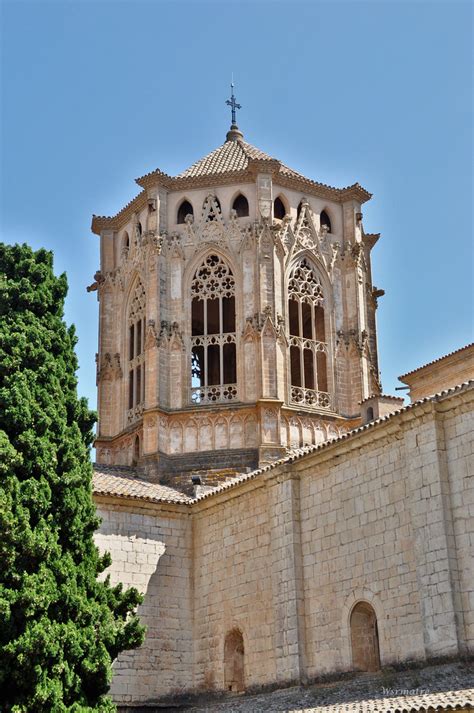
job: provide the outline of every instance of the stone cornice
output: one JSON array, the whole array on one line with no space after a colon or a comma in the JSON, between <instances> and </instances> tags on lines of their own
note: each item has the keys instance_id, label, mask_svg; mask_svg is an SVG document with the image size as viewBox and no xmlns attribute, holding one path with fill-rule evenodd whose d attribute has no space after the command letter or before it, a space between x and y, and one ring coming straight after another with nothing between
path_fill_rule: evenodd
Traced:
<instances>
[{"instance_id":1,"label":"stone cornice","mask_svg":"<svg viewBox=\"0 0 474 713\"><path fill-rule=\"evenodd\" d=\"M171 192L228 185L236 183L251 183L255 181L258 173L269 173L276 185L340 203L352 200L363 203L369 200L373 195L357 183L344 188L336 188L306 178L295 173L288 173L289 170L276 160L250 159L246 169L193 177L172 177L158 169L136 179L136 184L145 189L114 216L93 216L91 229L93 233L100 235L101 231L105 229L119 230L129 221L134 212L141 210L146 206L146 191L154 187L161 187Z\"/></svg>"}]
</instances>

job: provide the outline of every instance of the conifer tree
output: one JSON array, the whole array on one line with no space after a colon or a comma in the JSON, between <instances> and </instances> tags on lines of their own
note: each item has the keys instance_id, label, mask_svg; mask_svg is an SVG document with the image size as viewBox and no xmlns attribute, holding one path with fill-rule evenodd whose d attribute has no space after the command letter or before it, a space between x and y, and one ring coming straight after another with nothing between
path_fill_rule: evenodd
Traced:
<instances>
[{"instance_id":1,"label":"conifer tree","mask_svg":"<svg viewBox=\"0 0 474 713\"><path fill-rule=\"evenodd\" d=\"M100 556L92 538L99 523L92 499L92 468L89 458L94 414L88 410L86 401L77 397L75 338L73 326L68 329L63 320L63 307L67 289L66 276L54 276L52 254L44 250L34 251L26 245L7 246L0 243L0 709L14 713L105 711L116 710L107 694L111 678L111 663L122 650L138 647L142 641L144 630L134 612L142 597L135 589L125 590L97 577L110 563L110 556Z\"/></svg>"}]
</instances>

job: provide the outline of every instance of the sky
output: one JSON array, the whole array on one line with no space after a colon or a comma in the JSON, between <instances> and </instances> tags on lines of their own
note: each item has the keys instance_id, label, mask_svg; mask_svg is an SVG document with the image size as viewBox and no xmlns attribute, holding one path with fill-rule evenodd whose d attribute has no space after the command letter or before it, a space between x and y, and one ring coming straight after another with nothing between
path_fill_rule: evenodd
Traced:
<instances>
[{"instance_id":1,"label":"sky","mask_svg":"<svg viewBox=\"0 0 474 713\"><path fill-rule=\"evenodd\" d=\"M395 393L399 375L473 341L472 160L472 4L461 0L394 0L310 2L280 0L226 1L58 0L54 2L0 0L1 18L1 239L53 250L56 273L67 272L69 286L65 318L77 326L80 392L96 407L95 354L97 347L97 294L85 292L99 266L99 239L90 232L91 214L113 215L139 192L134 179L158 167L173 176L224 142L230 119L226 104L232 72L241 106L237 119L247 141L311 178L340 188L358 181L375 196L363 207L365 231L383 234L372 253L374 284L387 292L379 301L378 324L379 359L384 393Z\"/></svg>"}]
</instances>

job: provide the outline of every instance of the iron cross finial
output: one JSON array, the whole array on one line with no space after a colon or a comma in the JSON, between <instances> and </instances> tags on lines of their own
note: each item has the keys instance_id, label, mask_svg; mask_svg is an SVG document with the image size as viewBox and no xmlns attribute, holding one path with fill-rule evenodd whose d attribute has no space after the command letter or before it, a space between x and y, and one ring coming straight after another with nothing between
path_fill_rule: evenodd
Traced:
<instances>
[{"instance_id":1,"label":"iron cross finial","mask_svg":"<svg viewBox=\"0 0 474 713\"><path fill-rule=\"evenodd\" d=\"M226 100L226 104L231 107L232 115L232 125L236 125L236 109L241 109L241 105L237 103L234 94L234 85L232 81L231 86L231 98L228 100Z\"/></svg>"}]
</instances>

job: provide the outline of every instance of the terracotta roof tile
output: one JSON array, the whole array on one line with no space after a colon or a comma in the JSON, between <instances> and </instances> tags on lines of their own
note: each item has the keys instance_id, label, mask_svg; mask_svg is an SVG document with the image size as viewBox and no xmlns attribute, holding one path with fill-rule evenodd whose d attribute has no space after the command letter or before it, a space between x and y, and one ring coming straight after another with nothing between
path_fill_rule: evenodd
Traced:
<instances>
[{"instance_id":1,"label":"terracotta roof tile","mask_svg":"<svg viewBox=\"0 0 474 713\"><path fill-rule=\"evenodd\" d=\"M94 464L93 491L95 495L105 495L157 502L179 503L186 504L191 502L191 498L181 492L170 487L146 481L135 475L135 469L126 467L100 465L102 464Z\"/></svg>"},{"instance_id":2,"label":"terracotta roof tile","mask_svg":"<svg viewBox=\"0 0 474 713\"><path fill-rule=\"evenodd\" d=\"M245 170L248 167L249 159L269 160L273 160L270 156L261 151L257 148L242 141L235 141L231 140L224 143L209 154L195 163L176 177L180 178L197 177Z\"/></svg>"},{"instance_id":3,"label":"terracotta roof tile","mask_svg":"<svg viewBox=\"0 0 474 713\"><path fill-rule=\"evenodd\" d=\"M407 405L394 410L388 414L340 435L341 436L335 436L317 445L309 445L298 448L289 449L289 454L269 464L259 468L249 473L241 474L210 490L202 494L194 500L198 501L203 500L247 481L255 478L263 473L292 462L314 452L322 450L338 442L352 438L393 418L399 414L410 410L423 403L427 403L431 401L436 401L449 395L474 387L474 380L473 379L428 397L425 397Z\"/></svg>"},{"instance_id":4,"label":"terracotta roof tile","mask_svg":"<svg viewBox=\"0 0 474 713\"><path fill-rule=\"evenodd\" d=\"M460 348L440 357L433 360L421 366L398 377L401 382L405 377L406 377L416 373L445 359L455 355L459 353L470 349L474 346L474 342Z\"/></svg>"}]
</instances>

